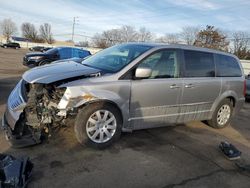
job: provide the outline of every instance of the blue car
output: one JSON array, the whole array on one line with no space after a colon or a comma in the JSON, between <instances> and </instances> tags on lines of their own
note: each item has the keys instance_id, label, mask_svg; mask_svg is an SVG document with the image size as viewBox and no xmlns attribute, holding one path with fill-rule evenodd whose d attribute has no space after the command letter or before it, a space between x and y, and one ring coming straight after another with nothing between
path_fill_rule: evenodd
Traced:
<instances>
[{"instance_id":1,"label":"blue car","mask_svg":"<svg viewBox=\"0 0 250 188\"><path fill-rule=\"evenodd\" d=\"M250 101L250 72L249 74L246 78L246 99L249 103Z\"/></svg>"},{"instance_id":2,"label":"blue car","mask_svg":"<svg viewBox=\"0 0 250 188\"><path fill-rule=\"evenodd\" d=\"M92 54L87 50L85 50L73 47L55 47L57 48L53 48L45 52L38 52L28 53L24 56L23 61L23 65L30 67L40 66L42 65L49 64L54 61L68 59L74 58L78 58L82 59Z\"/></svg>"}]
</instances>

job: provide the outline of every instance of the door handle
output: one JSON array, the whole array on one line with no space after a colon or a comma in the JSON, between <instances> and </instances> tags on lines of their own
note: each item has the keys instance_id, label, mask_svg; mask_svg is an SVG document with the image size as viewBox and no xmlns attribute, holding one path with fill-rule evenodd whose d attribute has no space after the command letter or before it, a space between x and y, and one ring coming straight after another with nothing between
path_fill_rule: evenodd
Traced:
<instances>
[{"instance_id":1,"label":"door handle","mask_svg":"<svg viewBox=\"0 0 250 188\"><path fill-rule=\"evenodd\" d=\"M176 89L181 87L179 86L178 86L175 84L174 84L170 86L170 89Z\"/></svg>"},{"instance_id":2,"label":"door handle","mask_svg":"<svg viewBox=\"0 0 250 188\"><path fill-rule=\"evenodd\" d=\"M186 83L185 88L193 88L196 87L192 84L187 84Z\"/></svg>"}]
</instances>

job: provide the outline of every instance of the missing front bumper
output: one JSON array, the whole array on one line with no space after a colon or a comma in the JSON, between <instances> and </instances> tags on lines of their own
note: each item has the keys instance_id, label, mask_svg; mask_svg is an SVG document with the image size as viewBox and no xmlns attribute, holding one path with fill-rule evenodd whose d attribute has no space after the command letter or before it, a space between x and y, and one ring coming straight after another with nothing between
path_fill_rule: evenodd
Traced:
<instances>
[{"instance_id":1,"label":"missing front bumper","mask_svg":"<svg viewBox=\"0 0 250 188\"><path fill-rule=\"evenodd\" d=\"M2 128L4 132L6 140L10 143L12 147L16 148L20 148L28 146L35 145L41 143L41 141L40 139L36 139L32 134L24 135L19 135L14 133L8 124L6 120L5 115L2 118L2 123L1 121Z\"/></svg>"}]
</instances>

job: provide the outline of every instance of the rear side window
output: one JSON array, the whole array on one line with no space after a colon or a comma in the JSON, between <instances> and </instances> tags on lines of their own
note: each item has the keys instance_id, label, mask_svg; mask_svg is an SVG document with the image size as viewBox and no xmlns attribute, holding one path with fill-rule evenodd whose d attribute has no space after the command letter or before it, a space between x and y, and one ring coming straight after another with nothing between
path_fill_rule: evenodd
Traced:
<instances>
[{"instance_id":1,"label":"rear side window","mask_svg":"<svg viewBox=\"0 0 250 188\"><path fill-rule=\"evenodd\" d=\"M240 77L242 76L241 69L239 65L237 60L234 58L230 56L216 54L216 58L217 56L216 61L217 77Z\"/></svg>"},{"instance_id":2,"label":"rear side window","mask_svg":"<svg viewBox=\"0 0 250 188\"><path fill-rule=\"evenodd\" d=\"M59 48L60 59L65 59L72 58L72 48L61 48L60 50Z\"/></svg>"},{"instance_id":3,"label":"rear side window","mask_svg":"<svg viewBox=\"0 0 250 188\"><path fill-rule=\"evenodd\" d=\"M78 49L74 49L74 52L73 56L75 57L84 58L90 55L91 54L87 51Z\"/></svg>"},{"instance_id":4,"label":"rear side window","mask_svg":"<svg viewBox=\"0 0 250 188\"><path fill-rule=\"evenodd\" d=\"M89 51L78 49L72 49L73 51L72 57L83 58L84 58L90 55Z\"/></svg>"},{"instance_id":5,"label":"rear side window","mask_svg":"<svg viewBox=\"0 0 250 188\"><path fill-rule=\"evenodd\" d=\"M215 67L213 55L212 53L203 52L187 50L184 50L185 66L185 77L214 77L215 75Z\"/></svg>"}]
</instances>

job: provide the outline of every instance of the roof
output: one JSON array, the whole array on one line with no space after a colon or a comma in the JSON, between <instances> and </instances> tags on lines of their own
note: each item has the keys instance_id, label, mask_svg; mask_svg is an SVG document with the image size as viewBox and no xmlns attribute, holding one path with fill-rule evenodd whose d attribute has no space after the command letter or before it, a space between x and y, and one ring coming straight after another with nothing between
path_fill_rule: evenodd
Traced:
<instances>
[{"instance_id":1,"label":"roof","mask_svg":"<svg viewBox=\"0 0 250 188\"><path fill-rule=\"evenodd\" d=\"M86 51L90 51L86 49L85 49L82 47L66 46L58 46L53 48L71 48L78 49Z\"/></svg>"},{"instance_id":2,"label":"roof","mask_svg":"<svg viewBox=\"0 0 250 188\"><path fill-rule=\"evenodd\" d=\"M25 42L29 41L27 38L19 37L12 36L12 38L11 36L12 40L16 41Z\"/></svg>"},{"instance_id":3,"label":"roof","mask_svg":"<svg viewBox=\"0 0 250 188\"><path fill-rule=\"evenodd\" d=\"M140 42L131 42L129 43L125 43L128 44L133 44L138 45L149 46L157 48L175 48L180 49L193 50L205 52L215 53L225 55L229 55L234 57L237 58L237 56L233 55L233 54L217 50L213 49L206 48L193 46L194 45L178 44L172 44L160 43L156 43Z\"/></svg>"}]
</instances>

